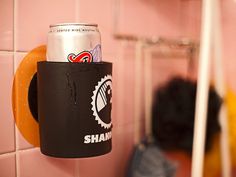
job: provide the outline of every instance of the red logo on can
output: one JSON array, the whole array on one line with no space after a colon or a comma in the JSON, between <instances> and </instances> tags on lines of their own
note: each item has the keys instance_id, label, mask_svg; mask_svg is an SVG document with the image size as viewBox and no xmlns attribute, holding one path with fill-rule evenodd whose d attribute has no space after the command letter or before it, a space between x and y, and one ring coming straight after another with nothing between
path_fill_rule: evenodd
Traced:
<instances>
[{"instance_id":1,"label":"red logo on can","mask_svg":"<svg viewBox=\"0 0 236 177\"><path fill-rule=\"evenodd\" d=\"M69 62L91 62L93 61L93 57L91 53L88 51L84 51L82 52L77 55L73 53L69 54L67 58Z\"/></svg>"}]
</instances>

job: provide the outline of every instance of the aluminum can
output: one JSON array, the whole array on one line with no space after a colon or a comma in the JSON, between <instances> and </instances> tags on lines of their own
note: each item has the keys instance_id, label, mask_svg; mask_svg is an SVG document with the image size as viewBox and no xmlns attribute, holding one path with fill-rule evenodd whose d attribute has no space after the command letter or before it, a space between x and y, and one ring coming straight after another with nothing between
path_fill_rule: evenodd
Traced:
<instances>
[{"instance_id":1,"label":"aluminum can","mask_svg":"<svg viewBox=\"0 0 236 177\"><path fill-rule=\"evenodd\" d=\"M59 24L50 25L50 30L48 34L47 49L47 61L66 62L99 62L102 60L101 45L101 36L97 24L75 23L65 23Z\"/></svg>"}]
</instances>

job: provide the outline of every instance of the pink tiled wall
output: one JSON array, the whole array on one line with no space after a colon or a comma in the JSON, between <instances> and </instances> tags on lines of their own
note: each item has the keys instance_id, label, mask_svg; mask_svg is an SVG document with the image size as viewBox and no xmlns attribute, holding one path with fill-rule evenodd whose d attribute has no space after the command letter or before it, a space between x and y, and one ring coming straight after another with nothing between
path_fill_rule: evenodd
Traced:
<instances>
[{"instance_id":1,"label":"pink tiled wall","mask_svg":"<svg viewBox=\"0 0 236 177\"><path fill-rule=\"evenodd\" d=\"M200 23L200 15L201 5L200 0L89 0L7 0L0 0L0 79L1 83L0 98L0 177L50 177L54 176L65 177L120 177L124 176L128 159L133 147L133 138L134 128L133 124L134 108L134 66L135 60L133 44L125 44L115 40L113 37L114 32L126 33L147 36L156 35L177 37L184 36L199 39ZM113 149L110 154L95 158L67 160L47 157L41 154L38 148L33 148L23 137L15 126L11 108L11 92L13 75L24 56L33 48L46 43L46 37L49 24L61 22L91 22L98 23L102 38L103 59L114 63L113 78L113 105L112 116L114 125L113 134ZM227 82L236 90L236 83L234 79L235 69L235 65L234 55L236 55L234 48L235 15L236 3L232 0L222 0L223 14L223 28L224 40L223 42ZM177 73L184 74L186 67L186 61L172 60L174 62L168 63L164 60L153 60L153 64L154 86L158 86L158 83ZM139 72L143 73L143 69Z\"/></svg>"}]
</instances>

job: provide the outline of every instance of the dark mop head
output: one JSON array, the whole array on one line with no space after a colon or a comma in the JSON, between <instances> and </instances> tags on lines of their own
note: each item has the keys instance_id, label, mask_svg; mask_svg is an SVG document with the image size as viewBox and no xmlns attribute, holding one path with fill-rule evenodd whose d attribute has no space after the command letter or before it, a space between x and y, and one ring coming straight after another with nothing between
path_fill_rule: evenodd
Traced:
<instances>
[{"instance_id":1,"label":"dark mop head","mask_svg":"<svg viewBox=\"0 0 236 177\"><path fill-rule=\"evenodd\" d=\"M179 78L174 78L166 84L157 90L154 97L152 119L153 122L152 127L154 137L158 143L161 149L166 150L182 150L190 154L191 154L192 150L193 137L194 119L195 109L196 89L197 83L192 81ZM213 135L220 131L220 128L218 120L218 115L222 101L218 94L216 92L213 87L210 87L209 94L208 109L207 120L206 143L206 150L209 150L211 146L213 138Z\"/></svg>"}]
</instances>

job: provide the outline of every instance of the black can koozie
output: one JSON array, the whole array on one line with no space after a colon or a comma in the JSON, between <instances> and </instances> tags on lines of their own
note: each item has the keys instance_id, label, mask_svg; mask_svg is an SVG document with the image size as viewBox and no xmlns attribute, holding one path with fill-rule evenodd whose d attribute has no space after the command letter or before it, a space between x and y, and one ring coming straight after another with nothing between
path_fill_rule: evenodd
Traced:
<instances>
[{"instance_id":1,"label":"black can koozie","mask_svg":"<svg viewBox=\"0 0 236 177\"><path fill-rule=\"evenodd\" d=\"M40 148L42 153L50 156L67 158L88 157L96 156L105 154L111 151L112 145L111 141L112 137L111 128L112 130L111 113L112 104L111 100L112 96L112 64L107 62L91 63L79 63L57 62L50 62L44 61L42 62L38 62L37 70L38 90L38 111L40 135Z\"/></svg>"}]
</instances>

